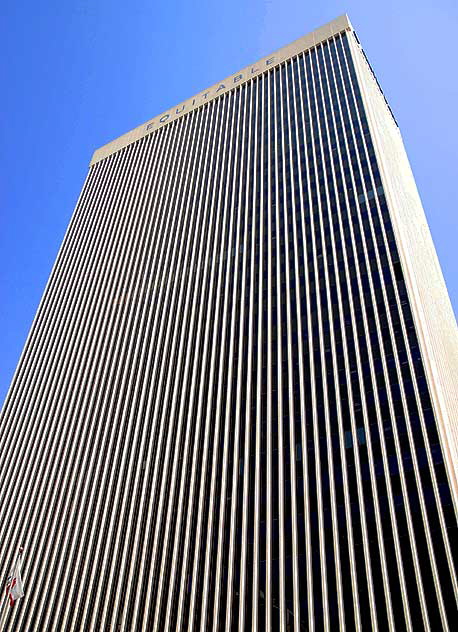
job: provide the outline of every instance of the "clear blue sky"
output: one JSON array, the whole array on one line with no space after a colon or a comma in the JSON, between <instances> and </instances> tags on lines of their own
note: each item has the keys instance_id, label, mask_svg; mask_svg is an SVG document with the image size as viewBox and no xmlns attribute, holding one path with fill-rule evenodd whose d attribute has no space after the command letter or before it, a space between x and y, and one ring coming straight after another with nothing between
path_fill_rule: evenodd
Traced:
<instances>
[{"instance_id":1,"label":"clear blue sky","mask_svg":"<svg viewBox=\"0 0 458 632\"><path fill-rule=\"evenodd\" d=\"M457 250L458 246L458 98L456 36L458 29L458 4L456 0L348 0L344 2L333 0L218 0L160 2L153 0L59 0L32 1L3 0L0 30L3 89L0 128L0 403L6 393L87 170L93 150L175 104L341 14L348 13L400 125L454 308L458 312Z\"/></svg>"}]
</instances>

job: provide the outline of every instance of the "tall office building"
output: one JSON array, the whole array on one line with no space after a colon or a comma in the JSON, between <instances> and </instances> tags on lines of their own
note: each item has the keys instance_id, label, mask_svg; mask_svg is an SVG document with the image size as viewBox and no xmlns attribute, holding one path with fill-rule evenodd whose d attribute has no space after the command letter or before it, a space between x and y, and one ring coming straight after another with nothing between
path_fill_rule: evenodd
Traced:
<instances>
[{"instance_id":1,"label":"tall office building","mask_svg":"<svg viewBox=\"0 0 458 632\"><path fill-rule=\"evenodd\" d=\"M95 152L83 189L24 349L1 415L1 568L6 571L23 545L25 596L6 617L6 630L203 630L446 630L457 622L457 418L458 350L456 325L425 218L395 120L347 17L341 17L155 118Z\"/></svg>"}]
</instances>

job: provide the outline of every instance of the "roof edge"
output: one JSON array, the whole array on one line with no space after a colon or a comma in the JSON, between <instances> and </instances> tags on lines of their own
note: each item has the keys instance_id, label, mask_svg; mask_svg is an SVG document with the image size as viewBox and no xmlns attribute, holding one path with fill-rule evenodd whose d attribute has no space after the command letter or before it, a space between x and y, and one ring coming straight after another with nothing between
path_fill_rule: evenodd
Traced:
<instances>
[{"instance_id":1,"label":"roof edge","mask_svg":"<svg viewBox=\"0 0 458 632\"><path fill-rule=\"evenodd\" d=\"M206 103L210 102L225 93L230 91L236 86L247 82L253 77L263 73L269 67L275 67L295 55L312 48L320 43L345 30L353 30L348 15L344 14L294 41L290 44L279 49L217 83L188 99L172 107L128 132L97 149L91 159L90 166L167 124L175 120Z\"/></svg>"}]
</instances>

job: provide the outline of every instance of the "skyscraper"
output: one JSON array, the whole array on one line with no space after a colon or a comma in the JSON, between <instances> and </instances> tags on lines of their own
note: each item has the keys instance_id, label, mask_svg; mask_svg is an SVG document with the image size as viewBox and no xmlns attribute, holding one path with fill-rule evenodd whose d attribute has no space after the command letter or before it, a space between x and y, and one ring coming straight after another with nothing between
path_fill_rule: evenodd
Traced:
<instances>
[{"instance_id":1,"label":"skyscraper","mask_svg":"<svg viewBox=\"0 0 458 632\"><path fill-rule=\"evenodd\" d=\"M456 324L397 124L347 17L340 17L96 151L1 413L0 562L5 573L22 545L25 596L6 617L6 630L334 630L449 629L457 619L456 598L458 349Z\"/></svg>"}]
</instances>

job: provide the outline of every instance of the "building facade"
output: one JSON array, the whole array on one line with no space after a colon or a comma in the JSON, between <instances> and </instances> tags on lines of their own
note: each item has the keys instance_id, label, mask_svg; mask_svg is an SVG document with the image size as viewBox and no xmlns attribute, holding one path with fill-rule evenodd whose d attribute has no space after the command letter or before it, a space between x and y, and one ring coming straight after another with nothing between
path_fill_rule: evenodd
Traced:
<instances>
[{"instance_id":1,"label":"building facade","mask_svg":"<svg viewBox=\"0 0 458 632\"><path fill-rule=\"evenodd\" d=\"M448 630L457 622L457 432L458 337L455 320L397 125L348 19L344 15L96 151L1 413L0 564L6 573L19 546L24 546L23 576L26 595L6 616L6 630L415 630Z\"/></svg>"}]
</instances>

